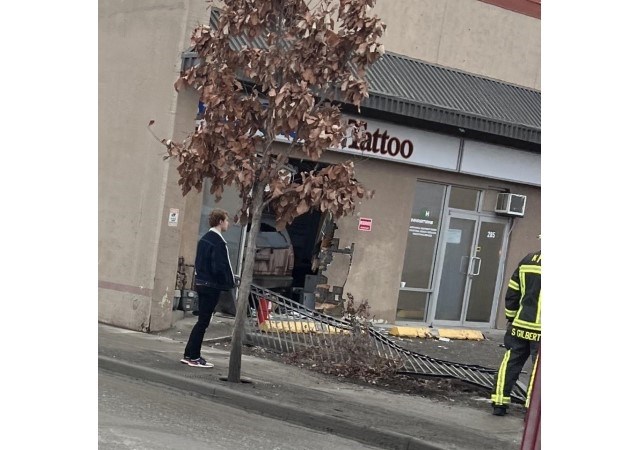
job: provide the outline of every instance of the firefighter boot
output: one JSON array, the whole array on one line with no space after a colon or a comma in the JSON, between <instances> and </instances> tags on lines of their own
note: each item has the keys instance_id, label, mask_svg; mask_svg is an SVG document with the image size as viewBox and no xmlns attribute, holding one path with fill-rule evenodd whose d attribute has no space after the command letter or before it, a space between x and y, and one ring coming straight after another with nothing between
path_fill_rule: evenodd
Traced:
<instances>
[{"instance_id":1,"label":"firefighter boot","mask_svg":"<svg viewBox=\"0 0 640 450\"><path fill-rule=\"evenodd\" d=\"M503 405L494 405L493 408L493 413L491 414L498 416L504 416L507 412L507 407Z\"/></svg>"}]
</instances>

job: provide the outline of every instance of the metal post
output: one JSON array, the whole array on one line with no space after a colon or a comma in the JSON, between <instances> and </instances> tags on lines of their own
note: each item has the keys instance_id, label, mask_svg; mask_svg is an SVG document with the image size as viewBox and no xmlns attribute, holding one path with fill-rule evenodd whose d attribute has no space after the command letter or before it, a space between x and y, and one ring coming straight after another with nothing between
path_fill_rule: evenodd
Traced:
<instances>
[{"instance_id":1,"label":"metal post","mask_svg":"<svg viewBox=\"0 0 640 450\"><path fill-rule=\"evenodd\" d=\"M529 407L525 419L525 425L523 434L523 438L521 446L521 450L540 450L541 446L541 393L540 389L541 379L541 363L540 350L539 348L537 364L537 368L534 377Z\"/></svg>"}]
</instances>

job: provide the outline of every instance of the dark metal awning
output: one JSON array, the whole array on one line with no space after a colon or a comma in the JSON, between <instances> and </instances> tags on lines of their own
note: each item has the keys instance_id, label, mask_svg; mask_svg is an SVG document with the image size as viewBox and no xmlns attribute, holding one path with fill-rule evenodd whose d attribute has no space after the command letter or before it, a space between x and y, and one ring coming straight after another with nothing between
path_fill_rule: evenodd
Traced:
<instances>
[{"instance_id":1,"label":"dark metal awning","mask_svg":"<svg viewBox=\"0 0 640 450\"><path fill-rule=\"evenodd\" d=\"M369 98L362 102L362 106L378 110L477 131L540 144L541 140L541 93L535 90L436 65L393 53L388 52L371 66L366 75L369 85Z\"/></svg>"},{"instance_id":2,"label":"dark metal awning","mask_svg":"<svg viewBox=\"0 0 640 450\"><path fill-rule=\"evenodd\" d=\"M368 69L366 75L369 85L369 98L362 101L362 107L393 114L536 144L541 144L541 92L536 90L437 65L388 51ZM195 63L197 54L186 51L183 55L183 69ZM243 37L236 37L231 45L238 48L249 44ZM211 19L212 29L217 26L219 11L212 10ZM266 48L265 40L258 36L252 44Z\"/></svg>"}]
</instances>

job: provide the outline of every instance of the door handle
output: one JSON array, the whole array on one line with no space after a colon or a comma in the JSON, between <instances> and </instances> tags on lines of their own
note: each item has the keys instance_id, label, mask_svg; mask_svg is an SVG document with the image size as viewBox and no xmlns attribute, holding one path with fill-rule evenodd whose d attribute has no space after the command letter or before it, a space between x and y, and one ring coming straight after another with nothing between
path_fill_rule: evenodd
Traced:
<instances>
[{"instance_id":1,"label":"door handle","mask_svg":"<svg viewBox=\"0 0 640 450\"><path fill-rule=\"evenodd\" d=\"M471 265L472 269L470 274L471 276L475 276L479 275L481 265L482 261L481 258L477 257L472 257L471 260ZM476 259L478 262L477 267L474 265ZM473 270L476 269L475 271Z\"/></svg>"}]
</instances>

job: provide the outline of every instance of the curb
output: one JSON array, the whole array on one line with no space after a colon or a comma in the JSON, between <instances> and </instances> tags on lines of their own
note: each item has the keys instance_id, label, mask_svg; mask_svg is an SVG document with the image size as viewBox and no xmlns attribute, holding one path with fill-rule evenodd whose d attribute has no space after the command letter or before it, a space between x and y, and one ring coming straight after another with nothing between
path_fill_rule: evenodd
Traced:
<instances>
[{"instance_id":1,"label":"curb","mask_svg":"<svg viewBox=\"0 0 640 450\"><path fill-rule=\"evenodd\" d=\"M383 448L409 450L446 450L444 448L407 435L388 430L383 430L356 424L338 417L311 411L302 411L296 406L261 398L226 387L187 378L150 368L142 367L108 357L98 355L98 368L137 378L166 385L179 389L191 391L207 397L211 400L280 420L340 436L363 443Z\"/></svg>"},{"instance_id":2,"label":"curb","mask_svg":"<svg viewBox=\"0 0 640 450\"><path fill-rule=\"evenodd\" d=\"M227 336L223 336L214 338L207 339L203 339L203 345L206 344L211 344L220 343L228 341L231 341L232 337L231 335Z\"/></svg>"}]
</instances>

